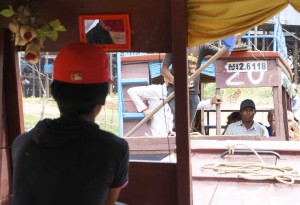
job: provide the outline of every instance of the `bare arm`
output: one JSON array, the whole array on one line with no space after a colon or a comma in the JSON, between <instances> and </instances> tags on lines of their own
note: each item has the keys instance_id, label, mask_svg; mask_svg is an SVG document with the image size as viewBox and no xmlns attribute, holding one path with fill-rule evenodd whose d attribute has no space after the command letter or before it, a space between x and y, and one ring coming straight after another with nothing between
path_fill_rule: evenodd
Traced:
<instances>
[{"instance_id":1,"label":"bare arm","mask_svg":"<svg viewBox=\"0 0 300 205\"><path fill-rule=\"evenodd\" d=\"M215 105L220 105L222 103L222 99L220 95L216 95L212 98L213 99L207 100L200 101L197 107L197 110L206 109L212 109L212 106Z\"/></svg>"},{"instance_id":2,"label":"bare arm","mask_svg":"<svg viewBox=\"0 0 300 205\"><path fill-rule=\"evenodd\" d=\"M222 103L222 97L219 95L215 95L211 100L211 104L215 104L218 105Z\"/></svg>"},{"instance_id":3,"label":"bare arm","mask_svg":"<svg viewBox=\"0 0 300 205\"><path fill-rule=\"evenodd\" d=\"M122 188L115 188L113 189L109 189L109 192L105 201L103 205L115 205L115 203L117 200L119 196L121 189Z\"/></svg>"},{"instance_id":4,"label":"bare arm","mask_svg":"<svg viewBox=\"0 0 300 205\"><path fill-rule=\"evenodd\" d=\"M135 87L129 88L127 92L129 96L135 105L138 111L141 112L146 109L147 109L147 106L146 105L141 98L143 93L142 94L142 90L146 88L145 86L138 86L140 87Z\"/></svg>"},{"instance_id":5,"label":"bare arm","mask_svg":"<svg viewBox=\"0 0 300 205\"><path fill-rule=\"evenodd\" d=\"M168 83L174 84L174 77L171 73L169 69L170 65L172 64L173 58L171 53L167 53L164 58L162 64L161 73L164 77L164 82L165 80L166 85L168 85Z\"/></svg>"},{"instance_id":6,"label":"bare arm","mask_svg":"<svg viewBox=\"0 0 300 205\"><path fill-rule=\"evenodd\" d=\"M165 64L163 64L161 69L161 73L164 77L164 80L167 85L169 83L174 84L174 77L169 70L168 66L169 68L169 66Z\"/></svg>"}]
</instances>

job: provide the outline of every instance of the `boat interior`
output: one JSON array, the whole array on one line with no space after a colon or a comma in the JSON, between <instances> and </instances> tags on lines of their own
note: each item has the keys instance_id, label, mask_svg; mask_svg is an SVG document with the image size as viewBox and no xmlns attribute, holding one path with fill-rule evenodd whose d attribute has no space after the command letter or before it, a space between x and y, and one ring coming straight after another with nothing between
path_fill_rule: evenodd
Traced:
<instances>
[{"instance_id":1,"label":"boat interior","mask_svg":"<svg viewBox=\"0 0 300 205\"><path fill-rule=\"evenodd\" d=\"M216 107L215 135L190 136L190 131L188 94L187 89L188 81L186 73L186 48L208 42L217 41L239 33L247 34L246 32L272 18L289 4L300 12L300 1L276 1L246 0L238 1L230 0L225 3L215 0L210 1L200 0L156 0L146 1L134 0L128 1L112 0L0 0L0 10L6 9L10 4L14 7L21 5L29 6L41 24L57 18L66 29L66 32L60 32L56 41L47 40L44 44L44 51L56 52L65 44L85 39L81 35L83 29L80 25L80 19L85 16L126 14L129 18L130 30L126 31L131 41L123 48L106 46L115 52L133 52L160 53L159 60L166 53L172 53L174 57L173 66L178 69L174 72L176 93L175 98L176 106L182 109L176 109L176 136L151 138L140 134L127 135L125 139L129 142L132 158L130 162L129 183L122 191L118 200L119 204L142 205L167 205L208 204L212 205L227 204L299 204L300 183L298 173L300 169L300 142L288 140L286 111L291 109L290 98L288 94L288 83L284 86L282 81L292 82L293 74L282 53L278 51L249 51L234 52L228 57L221 57L222 53L212 57L203 65L203 69L215 61L215 78L210 79L216 82L216 94L226 87L237 88L252 88L270 86L273 93L274 108L277 114L276 123L276 136L268 138L253 136L226 136L221 134L221 109ZM0 15L0 148L0 205L12 205L12 172L11 147L13 140L21 133L25 132L18 53L25 50L23 46L15 46L12 40L11 32L8 28L9 19ZM272 164L272 170L263 173L250 175L218 169L222 164L249 163L256 162L261 170L261 164ZM238 79L235 73L226 71L225 67L234 62L252 62L261 61L268 68L266 72L240 73ZM141 160L133 156L161 155L160 160ZM128 134L138 122L134 122L123 128L124 135ZM273 169L282 168L277 175ZM125 60L119 66L125 66ZM227 51L225 46L222 52Z\"/></svg>"}]
</instances>

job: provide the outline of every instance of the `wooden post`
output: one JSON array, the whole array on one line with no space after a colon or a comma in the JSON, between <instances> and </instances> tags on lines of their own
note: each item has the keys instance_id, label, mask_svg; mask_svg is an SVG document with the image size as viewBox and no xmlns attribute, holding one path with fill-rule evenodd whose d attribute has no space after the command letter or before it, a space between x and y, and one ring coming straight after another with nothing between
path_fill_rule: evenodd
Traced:
<instances>
[{"instance_id":1,"label":"wooden post","mask_svg":"<svg viewBox=\"0 0 300 205\"><path fill-rule=\"evenodd\" d=\"M254 38L255 51L257 49L258 43L257 38ZM257 31L258 33L257 27L256 25L254 28L254 35L257 36Z\"/></svg>"},{"instance_id":2,"label":"wooden post","mask_svg":"<svg viewBox=\"0 0 300 205\"><path fill-rule=\"evenodd\" d=\"M22 101L22 92L19 68L17 51L11 40L11 32L7 29L4 33L4 42L3 75L3 87L4 93L9 93L3 97L2 103L5 103L5 110L10 112L6 115L7 120L5 123L7 131L7 136L9 140L9 145L20 133L24 132L23 104Z\"/></svg>"},{"instance_id":3,"label":"wooden post","mask_svg":"<svg viewBox=\"0 0 300 205\"><path fill-rule=\"evenodd\" d=\"M216 135L221 135L221 109L220 105L216 105ZM216 95L220 95L221 93L220 88L216 88Z\"/></svg>"},{"instance_id":4,"label":"wooden post","mask_svg":"<svg viewBox=\"0 0 300 205\"><path fill-rule=\"evenodd\" d=\"M294 81L297 85L299 81L298 78L298 59L299 55L298 46L298 41L295 37L294 39L294 43L293 56L293 67L294 77ZM298 29L299 28L295 27L295 35L298 36Z\"/></svg>"},{"instance_id":5,"label":"wooden post","mask_svg":"<svg viewBox=\"0 0 300 205\"><path fill-rule=\"evenodd\" d=\"M49 98L49 74L44 72L45 76L45 89L46 93L44 94L46 94L46 98ZM49 64L48 63L48 52L46 52L45 57L45 65Z\"/></svg>"},{"instance_id":6,"label":"wooden post","mask_svg":"<svg viewBox=\"0 0 300 205\"><path fill-rule=\"evenodd\" d=\"M32 73L32 96L35 97L36 96L35 93L36 81L36 77L34 68L31 69Z\"/></svg>"},{"instance_id":7,"label":"wooden post","mask_svg":"<svg viewBox=\"0 0 300 205\"><path fill-rule=\"evenodd\" d=\"M112 57L113 59L113 54L111 53L109 53L109 67L110 79L113 80L113 66L112 63L113 65ZM113 90L112 88L113 88L112 84L109 84L109 92L110 94L114 91Z\"/></svg>"},{"instance_id":8,"label":"wooden post","mask_svg":"<svg viewBox=\"0 0 300 205\"><path fill-rule=\"evenodd\" d=\"M200 123L201 127L200 128L200 132L204 135L205 135L204 124L204 116L205 114L204 109L201 109L200 112L201 112L200 119ZM204 84L202 83L200 83L201 87L200 88L200 94L201 98L199 99L203 100L204 98Z\"/></svg>"},{"instance_id":9,"label":"wooden post","mask_svg":"<svg viewBox=\"0 0 300 205\"><path fill-rule=\"evenodd\" d=\"M187 42L187 9L182 8L186 8L187 2L186 0L171 0L172 34L172 47L173 61L175 88L175 112L175 116L176 136L177 167L177 193L178 205L193 205L192 188L191 157L190 142L190 138L189 133L190 129L189 114L189 96L187 82L186 64L187 60L186 52Z\"/></svg>"}]
</instances>

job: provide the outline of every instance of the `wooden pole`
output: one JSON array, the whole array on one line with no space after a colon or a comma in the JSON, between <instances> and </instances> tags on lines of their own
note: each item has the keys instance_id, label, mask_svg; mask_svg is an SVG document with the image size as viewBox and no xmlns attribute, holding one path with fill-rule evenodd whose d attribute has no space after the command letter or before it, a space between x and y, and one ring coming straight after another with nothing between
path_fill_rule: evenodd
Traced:
<instances>
[{"instance_id":1,"label":"wooden pole","mask_svg":"<svg viewBox=\"0 0 300 205\"><path fill-rule=\"evenodd\" d=\"M45 95L46 93L46 98L49 98L49 74L47 73L45 73L45 88L46 92ZM46 52L45 57L45 65L49 64L48 63L48 52Z\"/></svg>"},{"instance_id":2,"label":"wooden pole","mask_svg":"<svg viewBox=\"0 0 300 205\"><path fill-rule=\"evenodd\" d=\"M32 81L32 96L35 97L36 96L35 92L36 82L36 76L34 68L31 69L32 73L32 78L33 76Z\"/></svg>"},{"instance_id":3,"label":"wooden pole","mask_svg":"<svg viewBox=\"0 0 300 205\"><path fill-rule=\"evenodd\" d=\"M298 84L299 81L298 76L298 59L299 55L298 46L298 39L294 38L294 42L293 57L293 64L294 80L293 78L294 82L294 83ZM299 28L295 27L295 34L297 37L298 33L298 29Z\"/></svg>"}]
</instances>

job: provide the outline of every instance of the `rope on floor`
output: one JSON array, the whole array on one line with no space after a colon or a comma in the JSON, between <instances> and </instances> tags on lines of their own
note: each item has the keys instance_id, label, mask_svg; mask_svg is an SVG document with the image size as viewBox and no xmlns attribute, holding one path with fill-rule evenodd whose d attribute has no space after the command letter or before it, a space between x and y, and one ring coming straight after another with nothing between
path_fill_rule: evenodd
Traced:
<instances>
[{"instance_id":1,"label":"rope on floor","mask_svg":"<svg viewBox=\"0 0 300 205\"><path fill-rule=\"evenodd\" d=\"M204 169L210 169L219 174L238 174L238 178L239 177L250 180L263 180L274 179L281 183L288 184L293 184L295 181L295 179L299 179L299 173L291 167L283 167L275 165L267 164L263 160L255 150L248 146L244 144L236 144L234 145L228 145L229 154L234 154L235 147L239 145L244 146L250 149L258 158L261 162L228 162L212 164L206 164L201 167Z\"/></svg>"},{"instance_id":2,"label":"rope on floor","mask_svg":"<svg viewBox=\"0 0 300 205\"><path fill-rule=\"evenodd\" d=\"M190 136L196 137L203 136L200 132L192 132L191 131ZM176 132L171 132L168 136L176 137Z\"/></svg>"}]
</instances>

